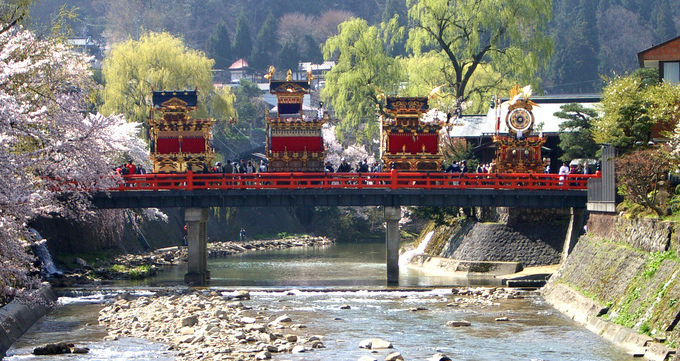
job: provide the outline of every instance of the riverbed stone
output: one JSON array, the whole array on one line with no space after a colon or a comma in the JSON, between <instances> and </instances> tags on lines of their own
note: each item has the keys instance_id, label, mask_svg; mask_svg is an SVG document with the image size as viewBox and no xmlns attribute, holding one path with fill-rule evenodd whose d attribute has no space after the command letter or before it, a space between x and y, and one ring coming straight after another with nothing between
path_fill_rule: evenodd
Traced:
<instances>
[{"instance_id":1,"label":"riverbed stone","mask_svg":"<svg viewBox=\"0 0 680 361\"><path fill-rule=\"evenodd\" d=\"M452 361L452 359L442 353L438 353L434 355L427 361Z\"/></svg>"},{"instance_id":2,"label":"riverbed stone","mask_svg":"<svg viewBox=\"0 0 680 361\"><path fill-rule=\"evenodd\" d=\"M359 348L363 348L375 350L393 348L393 346L391 342L378 338L371 338L373 339L368 339L362 340L359 344Z\"/></svg>"},{"instance_id":3,"label":"riverbed stone","mask_svg":"<svg viewBox=\"0 0 680 361\"><path fill-rule=\"evenodd\" d=\"M471 323L468 321L462 320L459 320L455 321L449 321L445 324L448 326L453 327L466 327L471 326Z\"/></svg>"},{"instance_id":4,"label":"riverbed stone","mask_svg":"<svg viewBox=\"0 0 680 361\"><path fill-rule=\"evenodd\" d=\"M295 345L291 350L292 353L303 353L307 351L307 348L303 345Z\"/></svg>"},{"instance_id":5,"label":"riverbed stone","mask_svg":"<svg viewBox=\"0 0 680 361\"><path fill-rule=\"evenodd\" d=\"M292 322L292 320L290 316L284 314L284 315L278 317L271 323L285 323Z\"/></svg>"},{"instance_id":6,"label":"riverbed stone","mask_svg":"<svg viewBox=\"0 0 680 361\"><path fill-rule=\"evenodd\" d=\"M198 322L198 318L195 316L189 316L181 319L178 325L180 327L190 327L196 325Z\"/></svg>"},{"instance_id":7,"label":"riverbed stone","mask_svg":"<svg viewBox=\"0 0 680 361\"><path fill-rule=\"evenodd\" d=\"M385 361L404 361L404 359L400 352L394 352L389 354L388 354L385 359Z\"/></svg>"}]
</instances>

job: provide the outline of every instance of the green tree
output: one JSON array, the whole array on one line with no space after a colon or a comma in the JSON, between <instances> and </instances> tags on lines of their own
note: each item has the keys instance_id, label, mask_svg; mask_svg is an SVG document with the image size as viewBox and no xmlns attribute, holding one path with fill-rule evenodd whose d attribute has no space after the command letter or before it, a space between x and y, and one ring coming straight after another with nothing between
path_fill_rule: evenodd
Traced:
<instances>
[{"instance_id":1,"label":"green tree","mask_svg":"<svg viewBox=\"0 0 680 361\"><path fill-rule=\"evenodd\" d=\"M251 57L251 67L260 70L265 70L268 66L273 64L273 59L272 55L276 53L278 43L277 42L276 33L278 24L276 19L270 12L258 33Z\"/></svg>"},{"instance_id":2,"label":"green tree","mask_svg":"<svg viewBox=\"0 0 680 361\"><path fill-rule=\"evenodd\" d=\"M561 106L561 111L554 113L554 116L568 120L559 125L560 133L559 132L560 146L564 153L559 159L563 161L568 161L579 158L594 158L599 148L598 144L593 141L592 134L592 119L598 117L598 113L594 109L586 108L577 103L572 103Z\"/></svg>"},{"instance_id":3,"label":"green tree","mask_svg":"<svg viewBox=\"0 0 680 361\"><path fill-rule=\"evenodd\" d=\"M151 33L142 34L139 41L131 40L115 45L104 61L102 70L106 86L102 89L100 111L104 114L123 114L128 121L143 123L148 130L148 122L151 90L199 89L201 107L197 112L196 117L204 117L210 115L222 120L235 115L233 108L233 97L228 87L220 91L215 90L212 81L211 69L214 61L206 57L204 53L187 48L180 39L174 37L167 33Z\"/></svg>"},{"instance_id":4,"label":"green tree","mask_svg":"<svg viewBox=\"0 0 680 361\"><path fill-rule=\"evenodd\" d=\"M305 35L304 40L305 50L301 60L310 61L317 64L323 61L323 54L321 51L321 47L314 37L310 35Z\"/></svg>"},{"instance_id":5,"label":"green tree","mask_svg":"<svg viewBox=\"0 0 680 361\"><path fill-rule=\"evenodd\" d=\"M23 21L28 17L29 8L34 2L34 0L14 0L10 1L4 1L0 2L0 34L4 33L14 26L21 23Z\"/></svg>"},{"instance_id":6,"label":"green tree","mask_svg":"<svg viewBox=\"0 0 680 361\"><path fill-rule=\"evenodd\" d=\"M326 85L323 89L321 96L334 109L336 117L341 120L336 129L338 140L344 145L355 143L372 146L374 139L378 139L379 127L375 111L383 112L384 94L396 94L400 82L404 77L400 64L385 51L380 30L374 26L369 26L364 19L352 19L341 24L339 34L328 39L323 47L325 60L336 59L336 66L326 74Z\"/></svg>"},{"instance_id":7,"label":"green tree","mask_svg":"<svg viewBox=\"0 0 680 361\"><path fill-rule=\"evenodd\" d=\"M388 24L390 31L387 36L387 41L389 53L393 56L406 56L406 43L405 30L408 25L407 9L406 8L406 0L386 0L385 9L382 14L382 24Z\"/></svg>"},{"instance_id":8,"label":"green tree","mask_svg":"<svg viewBox=\"0 0 680 361\"><path fill-rule=\"evenodd\" d=\"M545 65L552 51L552 40L546 32L546 27L551 18L552 0L534 0L503 2L495 0L408 0L409 14L413 27L409 32L408 44L416 54L433 49L440 51L448 58L449 66L445 69L447 84L457 98L467 101L473 91L487 93L493 88L493 84L477 84L476 89L470 89L470 82L473 75L481 65L490 64L494 70L503 76L524 84L532 82L535 88L538 84L535 75L540 68Z\"/></svg>"},{"instance_id":9,"label":"green tree","mask_svg":"<svg viewBox=\"0 0 680 361\"><path fill-rule=\"evenodd\" d=\"M680 86L662 83L658 84L658 72L653 69L641 69L631 75L613 78L608 81L608 85L603 89L601 105L603 116L595 120L593 130L594 140L598 143L608 143L620 148L623 152L646 147L652 136L652 128L661 132L674 130L680 120L676 110L680 107Z\"/></svg>"},{"instance_id":10,"label":"green tree","mask_svg":"<svg viewBox=\"0 0 680 361\"><path fill-rule=\"evenodd\" d=\"M678 34L673 16L672 9L669 0L658 0L655 1L651 16L651 22L653 30L653 34L655 42L658 43L664 42L678 35Z\"/></svg>"},{"instance_id":11,"label":"green tree","mask_svg":"<svg viewBox=\"0 0 680 361\"><path fill-rule=\"evenodd\" d=\"M283 45L279 54L279 65L281 69L285 70L289 69L295 71L297 70L298 66L301 56L299 47L296 42L288 41Z\"/></svg>"},{"instance_id":12,"label":"green tree","mask_svg":"<svg viewBox=\"0 0 680 361\"><path fill-rule=\"evenodd\" d=\"M215 68L226 70L236 59L234 59L229 33L226 24L221 21L217 26L215 32L208 40L206 45L207 49L207 53L215 62Z\"/></svg>"},{"instance_id":13,"label":"green tree","mask_svg":"<svg viewBox=\"0 0 680 361\"><path fill-rule=\"evenodd\" d=\"M550 78L552 84L548 89L554 93L578 93L598 91L602 82L598 74L598 52L599 48L597 27L596 4L589 0L580 0L576 8L572 2L566 1L561 1L555 17L555 26L553 30L553 38L558 47L556 47L550 65Z\"/></svg>"},{"instance_id":14,"label":"green tree","mask_svg":"<svg viewBox=\"0 0 680 361\"><path fill-rule=\"evenodd\" d=\"M235 34L235 38L233 44L233 51L236 58L241 59L248 59L251 55L253 46L250 31L248 20L245 13L241 13L237 20L237 25Z\"/></svg>"}]
</instances>

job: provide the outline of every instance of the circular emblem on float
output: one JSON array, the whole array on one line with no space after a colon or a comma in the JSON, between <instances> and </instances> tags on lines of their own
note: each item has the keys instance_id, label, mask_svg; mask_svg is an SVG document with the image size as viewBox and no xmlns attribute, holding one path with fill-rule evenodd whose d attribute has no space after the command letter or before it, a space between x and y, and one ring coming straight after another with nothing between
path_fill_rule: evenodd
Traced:
<instances>
[{"instance_id":1,"label":"circular emblem on float","mask_svg":"<svg viewBox=\"0 0 680 361\"><path fill-rule=\"evenodd\" d=\"M519 132L526 133L531 128L533 121L533 114L528 110L524 108L516 108L507 115L506 122L509 128L515 132Z\"/></svg>"}]
</instances>

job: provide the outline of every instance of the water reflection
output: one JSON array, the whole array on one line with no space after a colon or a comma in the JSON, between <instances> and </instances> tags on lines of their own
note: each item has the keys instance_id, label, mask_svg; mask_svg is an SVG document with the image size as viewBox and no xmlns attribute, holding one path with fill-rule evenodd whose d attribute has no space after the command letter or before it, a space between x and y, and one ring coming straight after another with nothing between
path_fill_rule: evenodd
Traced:
<instances>
[{"instance_id":1,"label":"water reflection","mask_svg":"<svg viewBox=\"0 0 680 361\"><path fill-rule=\"evenodd\" d=\"M228 257L208 260L208 268L211 273L210 287L236 287L240 286L255 287L346 287L350 288L377 287L386 287L386 248L384 243L370 243L368 244L338 244L319 247L299 248L271 251L251 252ZM470 285L500 285L500 280L487 277L468 278L463 276L437 275L405 267L400 267L399 287L465 286ZM186 265L169 268L155 277L141 281L124 281L116 284L121 286L142 285L171 285L183 282Z\"/></svg>"}]
</instances>

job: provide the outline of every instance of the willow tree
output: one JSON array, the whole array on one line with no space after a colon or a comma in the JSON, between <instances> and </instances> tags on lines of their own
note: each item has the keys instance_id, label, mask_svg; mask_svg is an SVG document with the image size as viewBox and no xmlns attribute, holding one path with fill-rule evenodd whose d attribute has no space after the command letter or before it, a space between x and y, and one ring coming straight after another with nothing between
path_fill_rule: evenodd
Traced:
<instances>
[{"instance_id":1,"label":"willow tree","mask_svg":"<svg viewBox=\"0 0 680 361\"><path fill-rule=\"evenodd\" d=\"M376 115L382 111L384 95L396 93L400 80L404 77L399 62L386 52L381 29L375 26L369 26L365 20L356 18L339 24L339 34L328 38L323 47L324 59L336 59L336 66L326 74L326 84L321 94L332 106L338 119L342 119L335 129L339 140L345 145L356 143L369 146L373 144L373 140L378 138L379 127Z\"/></svg>"},{"instance_id":2,"label":"willow tree","mask_svg":"<svg viewBox=\"0 0 680 361\"><path fill-rule=\"evenodd\" d=\"M139 40L131 40L116 44L104 60L102 71L105 83L101 97L103 102L99 110L104 114L123 114L128 121L141 123L148 128L149 107L152 90L181 90L198 88L201 106L197 112L196 117L213 116L219 119L226 119L235 115L233 108L233 96L228 88L216 90L213 84L211 71L214 61L206 57L203 52L187 48L181 40L166 33L155 33L151 32L141 36Z\"/></svg>"},{"instance_id":3,"label":"willow tree","mask_svg":"<svg viewBox=\"0 0 680 361\"><path fill-rule=\"evenodd\" d=\"M551 18L552 0L408 0L409 16L412 26L409 32L408 46L418 55L422 52L433 51L446 60L448 66L443 68L445 79L445 89L458 99L468 101L472 94L484 95L498 88L504 79L511 79L524 84L538 85L538 80L535 76L538 70L546 65L553 48L551 39L545 30ZM488 64L501 77L483 77L488 80L472 83L473 75Z\"/></svg>"}]
</instances>

